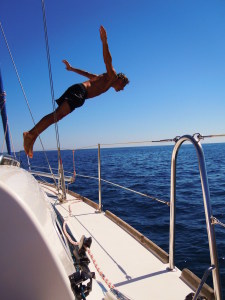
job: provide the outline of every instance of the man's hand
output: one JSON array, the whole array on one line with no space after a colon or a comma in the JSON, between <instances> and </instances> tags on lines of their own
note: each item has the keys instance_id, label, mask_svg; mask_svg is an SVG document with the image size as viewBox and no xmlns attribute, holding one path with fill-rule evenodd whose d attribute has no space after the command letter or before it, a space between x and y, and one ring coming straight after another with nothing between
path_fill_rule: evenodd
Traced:
<instances>
[{"instance_id":1,"label":"man's hand","mask_svg":"<svg viewBox=\"0 0 225 300\"><path fill-rule=\"evenodd\" d=\"M66 65L66 69L69 71L71 71L71 66L68 62L67 60L63 60L62 62Z\"/></svg>"},{"instance_id":2,"label":"man's hand","mask_svg":"<svg viewBox=\"0 0 225 300\"><path fill-rule=\"evenodd\" d=\"M112 65L112 59L108 46L107 38L107 34L105 28L101 25L99 30L100 32L100 37L102 41L103 49L103 56L107 72L108 76L109 76L110 80L115 80L116 76L116 72Z\"/></svg>"},{"instance_id":3,"label":"man's hand","mask_svg":"<svg viewBox=\"0 0 225 300\"><path fill-rule=\"evenodd\" d=\"M107 34L105 29L101 24L100 28L99 32L100 30L100 37L102 41L103 42L107 41Z\"/></svg>"}]
</instances>

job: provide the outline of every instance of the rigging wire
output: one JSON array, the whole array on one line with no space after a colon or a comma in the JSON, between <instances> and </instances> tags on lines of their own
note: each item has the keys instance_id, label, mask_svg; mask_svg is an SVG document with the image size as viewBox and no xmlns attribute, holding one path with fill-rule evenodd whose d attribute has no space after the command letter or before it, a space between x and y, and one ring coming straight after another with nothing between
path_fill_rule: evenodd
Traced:
<instances>
[{"instance_id":1,"label":"rigging wire","mask_svg":"<svg viewBox=\"0 0 225 300\"><path fill-rule=\"evenodd\" d=\"M65 186L64 176L63 167L60 149L59 133L58 128L58 123L56 115L55 106L54 91L52 74L51 67L51 63L49 46L48 37L47 26L46 15L45 4L44 0L41 0L42 6L42 11L44 28L45 38L46 51L47 55L48 67L50 84L52 101L53 111L54 120L56 137L57 146L58 154L58 163L59 169L58 171L60 175L60 180L62 192L62 199L66 199ZM58 190L59 192L59 188L58 186Z\"/></svg>"},{"instance_id":2,"label":"rigging wire","mask_svg":"<svg viewBox=\"0 0 225 300\"><path fill-rule=\"evenodd\" d=\"M20 78L16 65L14 60L10 49L7 41L5 33L2 26L1 22L0 21L0 25L3 36L9 53L15 70L20 86L26 102L28 108L34 125L36 125L31 109L27 98L21 81Z\"/></svg>"},{"instance_id":3,"label":"rigging wire","mask_svg":"<svg viewBox=\"0 0 225 300\"><path fill-rule=\"evenodd\" d=\"M49 75L51 94L52 102L54 118L55 128L57 145L58 151L59 159L61 158L60 151L60 144L59 137L58 124L55 111L55 103L54 90L52 74L51 67L51 63L49 46L48 37L47 26L46 15L45 4L44 0L41 0L42 4L43 23L44 24L45 42L46 48L48 67Z\"/></svg>"},{"instance_id":4,"label":"rigging wire","mask_svg":"<svg viewBox=\"0 0 225 300\"><path fill-rule=\"evenodd\" d=\"M30 114L34 125L36 129L36 124L30 107L26 94L21 81L16 65L10 49L5 33L3 29L2 23L0 21L0 26L8 51L16 73L22 92L28 108ZM56 180L51 168L46 152L44 148L44 146L41 139L40 135L38 133L39 140L41 144L46 160L48 164L49 169L52 175L56 186L57 186Z\"/></svg>"},{"instance_id":5,"label":"rigging wire","mask_svg":"<svg viewBox=\"0 0 225 300\"><path fill-rule=\"evenodd\" d=\"M11 142L14 155L15 160L16 158L16 154L13 141L10 128L9 123L8 125L8 131L10 136L10 140Z\"/></svg>"},{"instance_id":6,"label":"rigging wire","mask_svg":"<svg viewBox=\"0 0 225 300\"><path fill-rule=\"evenodd\" d=\"M1 149L1 153L3 153L4 148L6 141L6 136L8 128L8 117L6 121L6 126L4 136L3 144ZM3 90L3 93L0 94L0 96L3 96L4 98L3 107L2 105L1 111L1 113L6 103L6 102L5 98L6 94Z\"/></svg>"},{"instance_id":7,"label":"rigging wire","mask_svg":"<svg viewBox=\"0 0 225 300\"><path fill-rule=\"evenodd\" d=\"M6 141L6 139L7 129L10 137L10 141L12 145L13 149L14 158L16 159L16 155L14 146L12 137L10 128L8 120L8 115L7 117L6 128L4 136L4 142L3 140L2 150L1 152L3 153L4 148ZM4 99L4 103L2 108L1 109L2 112L4 105L5 107L6 101L6 99ZM4 93L0 94L1 97L3 95L6 96L6 92L2 92Z\"/></svg>"},{"instance_id":8,"label":"rigging wire","mask_svg":"<svg viewBox=\"0 0 225 300\"><path fill-rule=\"evenodd\" d=\"M3 144L1 149L1 153L3 153L4 148L6 140L6 136L8 128L8 119L7 117L6 129L5 130Z\"/></svg>"}]
</instances>

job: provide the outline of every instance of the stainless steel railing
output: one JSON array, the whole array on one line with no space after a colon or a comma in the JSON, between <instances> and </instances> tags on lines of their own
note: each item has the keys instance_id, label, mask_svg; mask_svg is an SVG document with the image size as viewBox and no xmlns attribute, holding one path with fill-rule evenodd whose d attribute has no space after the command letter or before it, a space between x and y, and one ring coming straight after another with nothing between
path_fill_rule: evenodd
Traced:
<instances>
[{"instance_id":1,"label":"stainless steel railing","mask_svg":"<svg viewBox=\"0 0 225 300\"><path fill-rule=\"evenodd\" d=\"M100 144L98 144L98 175L99 191L99 209L100 213L102 211L102 207L101 194L101 165L100 150Z\"/></svg>"},{"instance_id":2,"label":"stainless steel railing","mask_svg":"<svg viewBox=\"0 0 225 300\"><path fill-rule=\"evenodd\" d=\"M213 269L212 273L214 288L215 300L222 300L222 296L220 279L218 262L216 244L215 238L214 227L212 223L212 213L209 188L204 156L202 147L200 143L200 139L188 135L184 135L177 140L173 150L171 162L171 182L170 205L170 230L169 253L169 267L172 271L175 267L174 259L175 247L175 220L176 198L176 174L177 158L178 152L182 144L186 141L191 142L195 147L198 159L202 190L207 230L209 245L211 264L215 266L215 269Z\"/></svg>"},{"instance_id":3,"label":"stainless steel railing","mask_svg":"<svg viewBox=\"0 0 225 300\"><path fill-rule=\"evenodd\" d=\"M169 142L173 141L175 144L172 155L171 164L171 183L170 202L165 201L149 195L141 193L125 187L103 179L101 177L101 159L100 150L101 152L100 144L98 144L98 178L90 176L86 176L77 174L75 175L78 176L98 180L99 190L99 211L101 212L102 208L101 181L112 185L135 193L152 199L167 205L170 206L170 229L169 252L169 267L172 271L175 267L174 259L175 247L175 220L176 198L176 174L177 156L180 148L183 143L187 141L192 143L194 145L197 155L198 159L201 182L203 196L203 200L205 212L206 223L209 245L211 265L216 267L212 271L214 290L216 300L222 300L221 284L220 279L218 262L216 245L214 229L214 224L218 224L212 214L208 181L203 150L199 140L205 138L199 134L192 135L194 136L186 135L169 140L151 141L152 142ZM39 172L38 176L39 175L44 175L44 173ZM71 177L68 177L68 181L69 181ZM214 137L212 136L205 136L208 137Z\"/></svg>"}]
</instances>

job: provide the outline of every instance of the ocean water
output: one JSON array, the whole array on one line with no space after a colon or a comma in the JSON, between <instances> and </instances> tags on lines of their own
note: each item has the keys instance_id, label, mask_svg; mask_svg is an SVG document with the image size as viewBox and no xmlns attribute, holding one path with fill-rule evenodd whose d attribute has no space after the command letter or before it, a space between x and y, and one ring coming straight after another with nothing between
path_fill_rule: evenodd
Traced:
<instances>
[{"instance_id":1,"label":"ocean water","mask_svg":"<svg viewBox=\"0 0 225 300\"><path fill-rule=\"evenodd\" d=\"M179 152L177 162L177 193L176 216L175 255L175 264L179 269L188 268L201 278L206 268L210 267L210 259L200 178L196 153L193 146L188 144L182 146ZM170 177L171 157L173 146L153 146L149 147L109 148L101 149L101 178L137 191L166 201L170 201ZM169 252L169 207L156 201L102 182L102 198L103 210L109 210L131 225L166 251ZM219 144L203 144L210 191L212 211L214 217L225 223L225 143ZM98 203L98 153L96 148L87 150L76 150L74 154L75 169L77 174L75 182L70 185L70 189ZM224 300L225 298L225 228L219 225L215 225L215 230L219 263ZM63 168L73 174L73 152L69 151L62 151ZM35 152L31 162L33 166L46 166L46 161L42 152ZM52 167L57 169L57 151L48 151L47 156ZM22 154L21 159L23 166L27 169L27 163L25 158ZM206 283L212 286L212 280L210 275ZM95 177L96 179L83 177L78 175Z\"/></svg>"}]
</instances>

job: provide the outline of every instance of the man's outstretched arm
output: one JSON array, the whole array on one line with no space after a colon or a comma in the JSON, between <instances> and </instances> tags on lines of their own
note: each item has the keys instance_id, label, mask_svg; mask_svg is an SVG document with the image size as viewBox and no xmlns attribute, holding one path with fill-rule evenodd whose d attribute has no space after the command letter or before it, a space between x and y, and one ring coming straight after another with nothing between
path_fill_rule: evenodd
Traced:
<instances>
[{"instance_id":1,"label":"man's outstretched arm","mask_svg":"<svg viewBox=\"0 0 225 300\"><path fill-rule=\"evenodd\" d=\"M77 73L78 74L86 77L90 79L97 77L99 75L89 73L89 72L78 69L73 67L69 64L67 60L63 60L63 62L66 66L66 68L68 71L72 71Z\"/></svg>"},{"instance_id":2,"label":"man's outstretched arm","mask_svg":"<svg viewBox=\"0 0 225 300\"><path fill-rule=\"evenodd\" d=\"M109 49L107 39L107 35L105 30L103 26L101 26L100 29L100 37L102 41L103 47L103 56L106 67L107 73L110 77L110 78L115 79L116 77L116 72L112 65L112 58Z\"/></svg>"}]
</instances>

